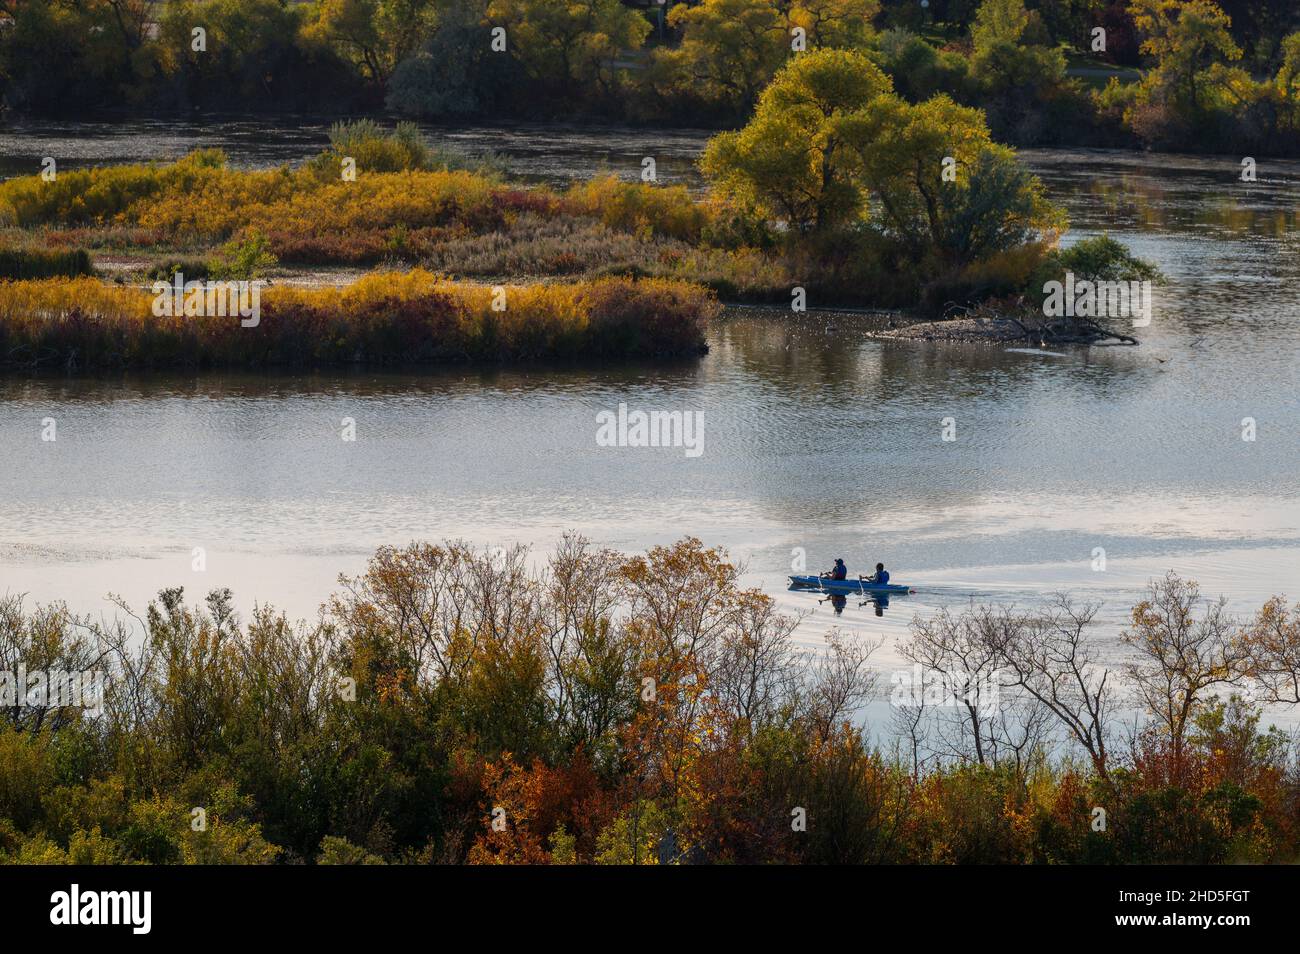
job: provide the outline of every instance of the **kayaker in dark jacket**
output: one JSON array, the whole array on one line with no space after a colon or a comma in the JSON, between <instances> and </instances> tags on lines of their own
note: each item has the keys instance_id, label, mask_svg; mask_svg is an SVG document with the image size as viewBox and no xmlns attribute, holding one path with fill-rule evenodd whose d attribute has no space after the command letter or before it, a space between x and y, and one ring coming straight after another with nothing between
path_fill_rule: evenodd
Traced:
<instances>
[{"instance_id":1,"label":"kayaker in dark jacket","mask_svg":"<svg viewBox=\"0 0 1300 954\"><path fill-rule=\"evenodd\" d=\"M878 585L885 585L889 583L890 575L885 569L883 563L877 563L876 568L876 573L869 577L865 578L865 582Z\"/></svg>"},{"instance_id":2,"label":"kayaker in dark jacket","mask_svg":"<svg viewBox=\"0 0 1300 954\"><path fill-rule=\"evenodd\" d=\"M842 558L837 558L833 568L828 574L830 579L835 580L845 580L847 576L847 568Z\"/></svg>"}]
</instances>

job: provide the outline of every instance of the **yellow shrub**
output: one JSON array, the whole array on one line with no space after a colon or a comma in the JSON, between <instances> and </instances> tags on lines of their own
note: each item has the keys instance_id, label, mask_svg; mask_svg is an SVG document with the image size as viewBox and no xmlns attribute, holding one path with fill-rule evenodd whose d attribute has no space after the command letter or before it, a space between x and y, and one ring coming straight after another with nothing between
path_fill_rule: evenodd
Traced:
<instances>
[{"instance_id":1,"label":"yellow shrub","mask_svg":"<svg viewBox=\"0 0 1300 954\"><path fill-rule=\"evenodd\" d=\"M505 307L498 311L496 291L486 286L453 283L423 270L372 273L344 288L267 287L261 294L259 322L248 328L232 317L154 316L152 289L112 286L89 279L0 282L0 350L8 363L22 366L61 365L70 370L106 365L142 367L334 364L352 362L395 364L453 360L523 360L587 357L625 358L696 353L703 345L703 323L718 311L716 299L701 287L677 281L616 278L570 284L512 286L504 289Z\"/></svg>"},{"instance_id":2,"label":"yellow shrub","mask_svg":"<svg viewBox=\"0 0 1300 954\"><path fill-rule=\"evenodd\" d=\"M565 196L572 211L598 218L608 227L645 235L662 235L691 242L697 241L708 220L708 212L704 205L695 201L684 186L655 186L644 183L628 183L612 175L573 186Z\"/></svg>"},{"instance_id":3,"label":"yellow shrub","mask_svg":"<svg viewBox=\"0 0 1300 954\"><path fill-rule=\"evenodd\" d=\"M247 227L271 231L313 234L400 226L416 228L458 221L492 225L494 187L487 180L468 172L410 172L364 175L353 182L320 180L309 174L277 170L268 172L227 172L186 189L169 190L128 207L123 218L140 226L158 228L175 234L192 233L221 238Z\"/></svg>"},{"instance_id":4,"label":"yellow shrub","mask_svg":"<svg viewBox=\"0 0 1300 954\"><path fill-rule=\"evenodd\" d=\"M218 150L194 152L176 163L164 166L136 164L60 172L53 181L46 181L37 175L14 178L0 185L0 222L6 225L29 226L39 224L105 223L118 217L130 207L167 189L189 191L223 173L224 156Z\"/></svg>"}]
</instances>

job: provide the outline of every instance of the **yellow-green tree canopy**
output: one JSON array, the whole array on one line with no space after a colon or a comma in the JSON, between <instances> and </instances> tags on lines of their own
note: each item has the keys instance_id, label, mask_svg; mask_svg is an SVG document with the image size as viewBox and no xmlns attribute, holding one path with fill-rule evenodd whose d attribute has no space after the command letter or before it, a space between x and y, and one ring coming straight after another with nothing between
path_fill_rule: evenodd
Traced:
<instances>
[{"instance_id":1,"label":"yellow-green tree canopy","mask_svg":"<svg viewBox=\"0 0 1300 954\"><path fill-rule=\"evenodd\" d=\"M798 233L823 232L870 220L919 255L932 253L959 263L997 252L1064 227L1064 215L1047 201L1037 178L1020 167L1012 150L993 144L981 113L941 95L914 106L895 94L888 78L860 52L826 49L794 58L763 93L752 121L741 130L713 137L701 160L703 170L721 194L759 216L781 220Z\"/></svg>"},{"instance_id":2,"label":"yellow-green tree canopy","mask_svg":"<svg viewBox=\"0 0 1300 954\"><path fill-rule=\"evenodd\" d=\"M433 27L435 20L435 5L433 0L320 0L315 9L317 19L308 28L307 35L327 42L356 64L370 79L378 83L385 83L397 63L414 52L423 36Z\"/></svg>"},{"instance_id":3,"label":"yellow-green tree canopy","mask_svg":"<svg viewBox=\"0 0 1300 954\"><path fill-rule=\"evenodd\" d=\"M860 214L865 196L854 180L859 170L857 153L841 134L841 124L881 96L893 93L889 79L863 54L837 49L802 54L783 69L763 92L752 120L742 130L713 137L701 160L703 170L721 192L762 215L782 219L798 230L825 229Z\"/></svg>"},{"instance_id":4,"label":"yellow-green tree canopy","mask_svg":"<svg viewBox=\"0 0 1300 954\"><path fill-rule=\"evenodd\" d=\"M201 85L227 90L248 99L271 93L267 78L273 71L269 64L275 64L297 40L309 12L305 9L287 7L273 0L186 0L165 5L161 12L158 25L160 43L157 48L160 69L169 73L186 72ZM201 24L205 32L205 49L201 52L192 49L193 29ZM301 38L309 46L316 37L310 31ZM145 49L139 55L146 58L152 52Z\"/></svg>"},{"instance_id":5,"label":"yellow-green tree canopy","mask_svg":"<svg viewBox=\"0 0 1300 954\"><path fill-rule=\"evenodd\" d=\"M996 90L1035 85L1056 85L1064 80L1066 64L1064 53L1060 49L1033 42L1029 29L1036 23L1035 16L1026 10L1023 0L982 0L971 30L973 49L971 64L973 74L984 87Z\"/></svg>"},{"instance_id":6,"label":"yellow-green tree canopy","mask_svg":"<svg viewBox=\"0 0 1300 954\"><path fill-rule=\"evenodd\" d=\"M608 85L612 75L610 64L620 51L639 48L652 28L648 20L637 11L625 6L618 0L492 0L488 9L489 23L506 29L507 51L519 62L530 77L567 95L583 85Z\"/></svg>"},{"instance_id":7,"label":"yellow-green tree canopy","mask_svg":"<svg viewBox=\"0 0 1300 954\"><path fill-rule=\"evenodd\" d=\"M1276 78L1276 87L1281 95L1291 102L1293 108L1300 100L1300 33L1295 33L1286 37L1282 42L1283 59Z\"/></svg>"},{"instance_id":8,"label":"yellow-green tree canopy","mask_svg":"<svg viewBox=\"0 0 1300 954\"><path fill-rule=\"evenodd\" d=\"M802 27L806 32L808 50L831 48L863 49L874 35L873 21L880 12L879 0L785 0L777 3L784 11L789 27Z\"/></svg>"},{"instance_id":9,"label":"yellow-green tree canopy","mask_svg":"<svg viewBox=\"0 0 1300 954\"><path fill-rule=\"evenodd\" d=\"M688 91L710 102L736 110L747 109L790 56L819 49L864 47L873 36L872 21L879 12L879 0L703 0L698 5L677 4L669 13L669 24L683 34L679 48L657 50L649 83L659 90Z\"/></svg>"},{"instance_id":10,"label":"yellow-green tree canopy","mask_svg":"<svg viewBox=\"0 0 1300 954\"><path fill-rule=\"evenodd\" d=\"M784 61L789 47L783 19L771 0L706 0L697 6L676 5L669 14L669 25L683 32L679 49L658 51L656 68L667 77L670 84L693 86L705 99L742 108L750 104Z\"/></svg>"},{"instance_id":11,"label":"yellow-green tree canopy","mask_svg":"<svg viewBox=\"0 0 1300 954\"><path fill-rule=\"evenodd\" d=\"M1172 98L1180 106L1195 112L1211 105L1209 91L1211 85L1209 69L1213 64L1240 59L1242 52L1230 33L1231 18L1210 0L1134 0L1128 8L1136 26L1145 36L1141 50L1157 59L1156 67L1144 79L1143 85L1150 95L1159 98Z\"/></svg>"}]
</instances>

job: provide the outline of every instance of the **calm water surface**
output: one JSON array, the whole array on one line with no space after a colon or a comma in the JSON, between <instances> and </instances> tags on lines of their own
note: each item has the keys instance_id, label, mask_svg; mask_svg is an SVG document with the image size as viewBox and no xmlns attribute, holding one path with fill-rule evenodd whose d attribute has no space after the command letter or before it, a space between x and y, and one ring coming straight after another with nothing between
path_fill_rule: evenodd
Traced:
<instances>
[{"instance_id":1,"label":"calm water surface","mask_svg":"<svg viewBox=\"0 0 1300 954\"><path fill-rule=\"evenodd\" d=\"M311 616L341 571L356 572L377 545L453 535L490 546L524 541L545 550L568 528L627 551L693 534L744 559L750 579L808 618L799 633L812 645L834 624L886 639L879 660L896 660L892 644L914 613L991 598L1030 605L1058 588L1104 603L1102 617L1112 635L1150 577L1175 569L1246 612L1276 592L1300 596L1300 408L1297 367L1300 338L1299 164L1263 164L1258 184L1242 184L1234 160L1094 152L1067 155L1027 152L1025 157L1072 216L1071 240L1107 229L1169 274L1140 347L1046 353L866 340L849 321L736 309L711 330L708 357L673 367L289 376L214 375L96 380L0 378L0 588L98 611L111 591L140 606L161 586L184 584L194 597L213 585L232 586L242 603L269 602ZM324 143L324 124L293 128L234 121L226 124L30 125L0 131L0 170L14 175L50 154L81 164L176 156L199 145L221 145L242 166L298 161ZM661 178L699 186L690 164L705 136L694 131L584 130L550 127L430 130L470 152L500 151L518 174L553 182L606 169L633 176L645 154L658 156ZM812 571L843 555L855 573L882 559L919 594L894 601L880 616L851 600L842 614L782 585L801 549ZM679 449L598 448L596 414L622 402L635 408L705 412L704 454L690 459ZM56 418L58 441L40 441L41 421ZM207 572L191 571L191 549L207 550ZM344 417L356 420L356 442L339 438ZM1242 420L1256 421L1257 440L1242 441ZM943 418L956 422L956 441L942 441ZM1105 572L1092 570L1096 547L1105 550Z\"/></svg>"}]
</instances>

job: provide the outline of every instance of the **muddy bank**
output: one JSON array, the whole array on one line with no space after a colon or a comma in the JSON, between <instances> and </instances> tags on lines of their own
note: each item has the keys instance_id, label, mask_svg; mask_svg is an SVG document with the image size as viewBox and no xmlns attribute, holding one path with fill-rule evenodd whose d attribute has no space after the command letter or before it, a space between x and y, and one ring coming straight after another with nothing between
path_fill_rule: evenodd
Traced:
<instances>
[{"instance_id":1,"label":"muddy bank","mask_svg":"<svg viewBox=\"0 0 1300 954\"><path fill-rule=\"evenodd\" d=\"M1017 343L1042 346L1072 344L1114 344L1137 345L1139 340L1129 335L1085 320L1045 321L1022 318L977 316L937 321L895 322L890 326L869 333L874 337L902 340L944 341L971 343L1006 344Z\"/></svg>"}]
</instances>

